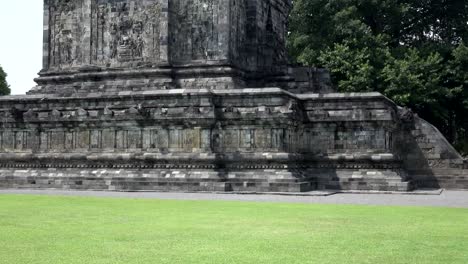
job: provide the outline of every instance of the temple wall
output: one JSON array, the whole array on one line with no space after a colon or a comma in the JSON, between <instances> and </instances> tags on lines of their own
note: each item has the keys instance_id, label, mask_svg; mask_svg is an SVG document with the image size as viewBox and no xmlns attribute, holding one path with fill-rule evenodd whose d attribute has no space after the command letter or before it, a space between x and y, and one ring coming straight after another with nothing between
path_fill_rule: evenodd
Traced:
<instances>
[{"instance_id":1,"label":"temple wall","mask_svg":"<svg viewBox=\"0 0 468 264\"><path fill-rule=\"evenodd\" d=\"M170 37L171 61L176 64L185 64L194 62L217 61L223 61L227 62L229 58L230 23L229 18L230 14L229 5L230 0L204 0L200 1L186 0L173 0L169 1L170 19Z\"/></svg>"},{"instance_id":2,"label":"temple wall","mask_svg":"<svg viewBox=\"0 0 468 264\"><path fill-rule=\"evenodd\" d=\"M176 90L169 94L163 91L123 93L117 96L93 96L64 99L51 97L44 101L33 96L21 98L5 97L2 102L3 127L0 131L0 166L29 163L51 166L91 166L106 167L120 160L132 167L181 164L191 165L202 164L217 167L220 163L227 174L237 166L275 170L284 166L297 168L297 172L319 188L335 188L354 189L360 184L360 188L402 190L411 188L410 181L420 188L429 187L467 188L467 165L434 127L420 119L409 121L401 117L401 110L380 94L314 94L292 95L280 89L243 89L235 92L223 91L212 92L200 90Z\"/></svg>"},{"instance_id":3,"label":"temple wall","mask_svg":"<svg viewBox=\"0 0 468 264\"><path fill-rule=\"evenodd\" d=\"M280 87L293 90L325 92L328 86L322 78L316 78L319 74L312 74L309 79L296 82L287 65L286 45L287 19L291 5L290 1L268 0L120 0L113 1L102 0L45 0L44 13L43 70L39 73L40 77L35 80L38 84L28 94L60 94L65 96L98 92L117 93L121 91L150 91L182 88L193 89L236 89L248 87Z\"/></svg>"},{"instance_id":4,"label":"temple wall","mask_svg":"<svg viewBox=\"0 0 468 264\"><path fill-rule=\"evenodd\" d=\"M276 89L261 89L260 93L267 91L275 91L274 95L262 97L244 94L246 90L239 91L240 94L225 92L210 93L193 90L193 96L185 96L188 90L183 90L167 95L162 91L152 93L123 93L119 97L111 96L107 98L91 97L68 99L66 103L59 98L45 101L18 101L3 112L4 120L3 127L0 133L0 149L6 151L61 152L80 152L84 150L122 152L137 150L148 152L191 152L210 151L223 153L242 152L281 152L302 153L310 155L327 155L355 153L392 153L394 146L394 135L397 128L393 120L395 114L385 101L356 100L342 100L318 98L292 98Z\"/></svg>"},{"instance_id":5,"label":"temple wall","mask_svg":"<svg viewBox=\"0 0 468 264\"><path fill-rule=\"evenodd\" d=\"M63 71L92 66L117 68L138 66L140 67L171 64L177 65L194 64L204 64L212 62L242 66L250 65L252 70L263 70L275 64L284 64L287 60L285 45L286 23L290 5L280 1L266 0L145 0L141 1L131 0L108 1L104 0L46 0L44 8L44 71Z\"/></svg>"},{"instance_id":6,"label":"temple wall","mask_svg":"<svg viewBox=\"0 0 468 264\"><path fill-rule=\"evenodd\" d=\"M338 188L352 188L356 183L352 183L359 175L362 188L404 190L410 188L394 150L394 108L384 98L377 95L363 96L358 95L345 97L335 94L324 98L309 96L296 97L279 89L245 89L234 92L227 91L177 90L169 94L163 91L123 93L119 95L91 95L71 98L51 97L41 101L37 96L3 98L3 126L0 133L0 167L13 168L34 167L40 175L49 175L40 168L82 168L86 170L93 168L109 169L119 166L136 169L183 168L192 167L195 171L208 168L221 174L219 181L228 176L229 188L240 190L268 189L273 190L304 190L308 188L324 188L331 186ZM154 172L154 177L163 182L164 175ZM185 173L182 178L188 179L194 173ZM393 179L389 186L385 179ZM46 178L54 182L58 179Z\"/></svg>"},{"instance_id":7,"label":"temple wall","mask_svg":"<svg viewBox=\"0 0 468 264\"><path fill-rule=\"evenodd\" d=\"M247 25L246 58L247 62L244 65L248 66L250 71L262 72L266 74L277 71L276 67L282 66L288 63L286 46L287 26L289 13L292 6L289 0L284 1L272 0L247 0Z\"/></svg>"}]
</instances>

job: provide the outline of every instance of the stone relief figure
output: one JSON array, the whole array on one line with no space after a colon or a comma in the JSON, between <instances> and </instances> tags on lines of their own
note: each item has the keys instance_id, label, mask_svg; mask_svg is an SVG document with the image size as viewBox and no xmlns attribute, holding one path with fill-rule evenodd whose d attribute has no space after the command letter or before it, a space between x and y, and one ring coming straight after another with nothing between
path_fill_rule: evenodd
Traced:
<instances>
[{"instance_id":1,"label":"stone relief figure","mask_svg":"<svg viewBox=\"0 0 468 264\"><path fill-rule=\"evenodd\" d=\"M133 27L133 33L134 37L133 42L131 47L132 49L132 56L135 58L139 58L143 57L144 43L144 41L142 35L144 26L142 21L135 21Z\"/></svg>"},{"instance_id":2,"label":"stone relief figure","mask_svg":"<svg viewBox=\"0 0 468 264\"><path fill-rule=\"evenodd\" d=\"M116 34L117 30L116 29L112 27L112 23L107 29L108 15L107 6L103 5L101 5L97 7L97 11L96 36L97 37L96 41L97 47L100 50L95 50L95 52L94 56L101 56L106 52L104 51L106 44L105 42L106 28L111 37L112 40L115 33ZM112 55L113 48L112 46L113 42L111 41L109 47L111 50L111 57Z\"/></svg>"},{"instance_id":3,"label":"stone relief figure","mask_svg":"<svg viewBox=\"0 0 468 264\"><path fill-rule=\"evenodd\" d=\"M123 9L119 13L118 22L118 44L117 53L119 61L129 61L133 59L133 49L134 41L132 31L134 22L133 19L125 15L126 11L126 3L121 8Z\"/></svg>"},{"instance_id":4,"label":"stone relief figure","mask_svg":"<svg viewBox=\"0 0 468 264\"><path fill-rule=\"evenodd\" d=\"M194 9L193 19L195 23L192 27L192 42L193 40L192 55L193 59L207 59L209 56L208 52L210 49L210 42L213 41L213 26L214 28L213 19L214 12L213 7L214 5L213 0L202 0L193 3Z\"/></svg>"},{"instance_id":5,"label":"stone relief figure","mask_svg":"<svg viewBox=\"0 0 468 264\"><path fill-rule=\"evenodd\" d=\"M193 30L192 34L193 42L193 49L192 53L193 55L193 59L207 59L208 57L207 40L207 36L206 32L203 28L199 27L198 27Z\"/></svg>"},{"instance_id":6,"label":"stone relief figure","mask_svg":"<svg viewBox=\"0 0 468 264\"><path fill-rule=\"evenodd\" d=\"M117 55L118 59L122 61L129 61L135 59L141 58L143 54L143 41L141 35L143 24L141 21L135 21L131 18L122 15L122 12L117 26L118 30L116 36L118 40Z\"/></svg>"},{"instance_id":7,"label":"stone relief figure","mask_svg":"<svg viewBox=\"0 0 468 264\"><path fill-rule=\"evenodd\" d=\"M135 42L133 46L133 57L135 58L139 58L143 57L144 43L144 41L141 35L138 35L136 38Z\"/></svg>"},{"instance_id":8,"label":"stone relief figure","mask_svg":"<svg viewBox=\"0 0 468 264\"><path fill-rule=\"evenodd\" d=\"M51 37L52 42L51 45L51 52L53 55L52 63L56 65L65 66L71 65L75 61L77 52L75 49L75 40L73 33L77 26L77 14L74 13L78 7L77 1L73 0L59 0L52 3L50 10L52 14L51 29L52 34Z\"/></svg>"},{"instance_id":9,"label":"stone relief figure","mask_svg":"<svg viewBox=\"0 0 468 264\"><path fill-rule=\"evenodd\" d=\"M160 25L161 7L159 2L147 3L140 1L128 1L118 1L102 4L95 8L94 15L97 20L95 27L97 27L96 37L98 38L94 47L98 60L113 64L137 61L141 61L156 58L159 56Z\"/></svg>"},{"instance_id":10,"label":"stone relief figure","mask_svg":"<svg viewBox=\"0 0 468 264\"><path fill-rule=\"evenodd\" d=\"M118 36L118 28L117 24L111 24L110 27L110 33L111 37L109 46L110 50L110 57L111 59L115 59L117 57L118 51L117 51L119 43Z\"/></svg>"},{"instance_id":11,"label":"stone relief figure","mask_svg":"<svg viewBox=\"0 0 468 264\"><path fill-rule=\"evenodd\" d=\"M220 122L218 120L214 126L212 130L212 140L211 147L213 152L216 152L221 151L223 144L223 128Z\"/></svg>"},{"instance_id":12,"label":"stone relief figure","mask_svg":"<svg viewBox=\"0 0 468 264\"><path fill-rule=\"evenodd\" d=\"M220 0L199 0L195 1L179 0L174 0L171 9L172 14L173 38L171 38L172 46L176 46L177 52L173 52L171 56L176 61L208 60L215 59L219 51L218 33L217 29L219 21Z\"/></svg>"},{"instance_id":13,"label":"stone relief figure","mask_svg":"<svg viewBox=\"0 0 468 264\"><path fill-rule=\"evenodd\" d=\"M161 15L162 9L160 3L154 3L146 8L144 12L144 20L150 25L145 28L145 35L149 36L152 43L148 43L152 50L153 54L153 58L158 59L160 54L160 29Z\"/></svg>"},{"instance_id":14,"label":"stone relief figure","mask_svg":"<svg viewBox=\"0 0 468 264\"><path fill-rule=\"evenodd\" d=\"M171 52L172 59L176 61L182 61L187 60L191 55L191 42L187 40L187 36L190 36L191 32L192 25L190 22L190 17L191 2L184 0L173 0L172 4L172 8L171 12L173 13L171 22L172 28L173 33L170 39L172 43L171 46L178 52Z\"/></svg>"},{"instance_id":15,"label":"stone relief figure","mask_svg":"<svg viewBox=\"0 0 468 264\"><path fill-rule=\"evenodd\" d=\"M73 38L70 31L66 30L62 30L59 36L59 50L60 62L65 64L69 64L73 62Z\"/></svg>"}]
</instances>

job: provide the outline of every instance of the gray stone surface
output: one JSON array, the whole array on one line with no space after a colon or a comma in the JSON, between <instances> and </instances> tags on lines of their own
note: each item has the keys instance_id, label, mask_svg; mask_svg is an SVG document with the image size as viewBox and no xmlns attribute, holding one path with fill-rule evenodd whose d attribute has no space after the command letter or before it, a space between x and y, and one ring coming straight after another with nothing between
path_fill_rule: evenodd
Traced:
<instances>
[{"instance_id":1,"label":"gray stone surface","mask_svg":"<svg viewBox=\"0 0 468 264\"><path fill-rule=\"evenodd\" d=\"M184 200L213 200L232 201L255 202L305 203L318 204L368 205L387 206L418 206L439 207L468 208L468 191L444 191L439 195L412 195L408 194L404 195L398 194L336 194L328 196L294 196L272 195L226 194L204 193L172 193L166 192L162 193L148 192L106 192L84 191L35 190L0 190L0 195L11 194L34 195L70 196L93 197L104 197L121 198L144 199Z\"/></svg>"},{"instance_id":2,"label":"gray stone surface","mask_svg":"<svg viewBox=\"0 0 468 264\"><path fill-rule=\"evenodd\" d=\"M288 66L286 48L287 19L291 4L290 0L123 0L116 1L96 0L46 0L44 7L44 45L43 68L37 81L39 85L29 93L64 94L99 92L116 93L124 90L133 91L163 90L178 88L187 88L230 89L248 87L275 86L302 91L330 90L328 72L321 69Z\"/></svg>"},{"instance_id":3,"label":"gray stone surface","mask_svg":"<svg viewBox=\"0 0 468 264\"><path fill-rule=\"evenodd\" d=\"M38 85L25 96L0 97L0 188L52 188L132 191L137 190L168 191L255 191L300 192L318 189L404 191L420 187L468 189L467 164L435 128L406 109L400 108L379 93L340 94L331 92L327 70L288 66L285 42L287 19L292 1L271 0L46 0L44 12L44 66L37 81Z\"/></svg>"}]
</instances>

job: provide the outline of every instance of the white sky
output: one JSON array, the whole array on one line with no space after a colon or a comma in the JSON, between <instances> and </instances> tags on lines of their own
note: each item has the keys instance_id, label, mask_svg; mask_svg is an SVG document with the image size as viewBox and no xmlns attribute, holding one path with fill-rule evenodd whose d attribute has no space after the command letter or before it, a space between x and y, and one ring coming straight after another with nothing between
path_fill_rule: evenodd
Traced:
<instances>
[{"instance_id":1,"label":"white sky","mask_svg":"<svg viewBox=\"0 0 468 264\"><path fill-rule=\"evenodd\" d=\"M43 4L43 0L26 0L22 1L18 0L0 0L0 64L8 75L7 80L10 85L12 90L12 94L23 94L36 85L33 81L42 67L42 30L43 26L42 22Z\"/></svg>"}]
</instances>

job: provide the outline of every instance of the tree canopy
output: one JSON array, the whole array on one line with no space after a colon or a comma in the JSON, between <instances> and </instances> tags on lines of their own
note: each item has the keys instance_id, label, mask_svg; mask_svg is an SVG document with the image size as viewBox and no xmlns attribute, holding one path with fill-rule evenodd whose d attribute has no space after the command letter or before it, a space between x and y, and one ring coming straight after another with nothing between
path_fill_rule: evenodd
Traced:
<instances>
[{"instance_id":1,"label":"tree canopy","mask_svg":"<svg viewBox=\"0 0 468 264\"><path fill-rule=\"evenodd\" d=\"M411 108L421 116L434 124L463 152L468 153L468 46L468 1L464 0L295 0L290 22L289 49L294 60L304 64L328 68L336 86L341 92L353 92L380 91L398 104Z\"/></svg>"},{"instance_id":2,"label":"tree canopy","mask_svg":"<svg viewBox=\"0 0 468 264\"><path fill-rule=\"evenodd\" d=\"M6 95L10 94L11 91L9 86L6 80L7 75L4 71L0 65L0 95Z\"/></svg>"}]
</instances>

